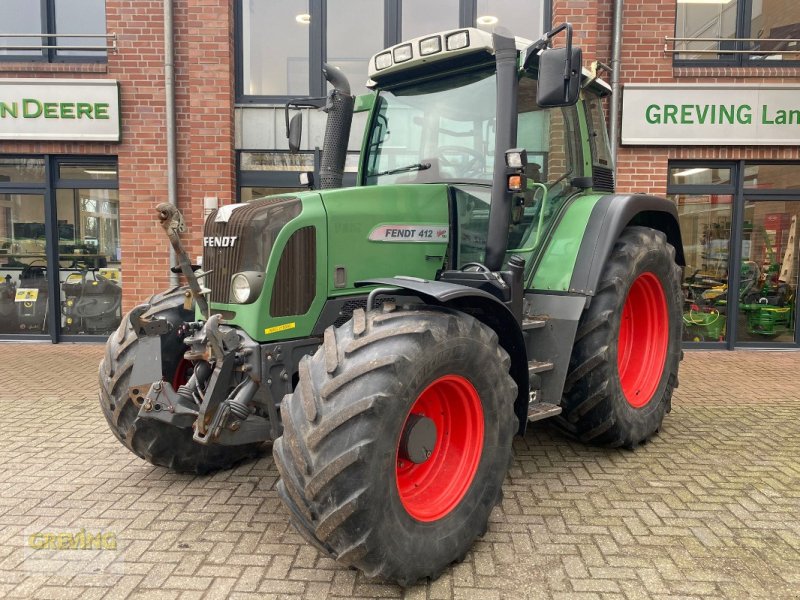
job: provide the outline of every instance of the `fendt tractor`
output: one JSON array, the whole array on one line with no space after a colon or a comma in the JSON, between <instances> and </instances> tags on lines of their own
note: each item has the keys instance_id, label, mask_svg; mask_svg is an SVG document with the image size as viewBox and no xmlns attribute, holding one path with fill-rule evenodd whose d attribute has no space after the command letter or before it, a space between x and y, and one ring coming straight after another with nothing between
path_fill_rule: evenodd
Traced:
<instances>
[{"instance_id":1,"label":"fendt tractor","mask_svg":"<svg viewBox=\"0 0 800 600\"><path fill-rule=\"evenodd\" d=\"M221 207L206 217L202 265L191 265L181 241L182 218L171 203L157 208L187 285L167 290L132 310L109 340L100 370L100 403L112 430L126 447L154 465L198 473L227 468L257 454L269 440L280 476L277 489L294 525L309 543L341 563L404 586L437 575L468 552L475 539L485 533L512 458L512 438L531 422L550 417L565 433L588 443L632 448L655 435L669 409L681 355L683 249L674 204L654 196L616 193L602 104L612 89L599 78L597 66L585 70L569 24L560 25L535 42L470 28L417 37L376 54L369 62L369 95L354 97L341 70L324 67L331 91L318 107L328 115L318 172L307 177L309 189ZM353 112L368 112L356 187L341 188ZM304 111L299 100L285 108L289 146L298 149Z\"/></svg>"}]
</instances>

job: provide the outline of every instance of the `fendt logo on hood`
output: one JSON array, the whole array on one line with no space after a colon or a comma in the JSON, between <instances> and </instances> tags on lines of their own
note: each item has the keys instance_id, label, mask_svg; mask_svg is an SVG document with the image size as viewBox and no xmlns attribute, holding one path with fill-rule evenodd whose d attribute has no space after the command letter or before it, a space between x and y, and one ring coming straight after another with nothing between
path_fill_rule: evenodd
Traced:
<instances>
[{"instance_id":1,"label":"fendt logo on hood","mask_svg":"<svg viewBox=\"0 0 800 600\"><path fill-rule=\"evenodd\" d=\"M210 237L203 237L203 243L204 247L233 247L239 236L214 236Z\"/></svg>"}]
</instances>

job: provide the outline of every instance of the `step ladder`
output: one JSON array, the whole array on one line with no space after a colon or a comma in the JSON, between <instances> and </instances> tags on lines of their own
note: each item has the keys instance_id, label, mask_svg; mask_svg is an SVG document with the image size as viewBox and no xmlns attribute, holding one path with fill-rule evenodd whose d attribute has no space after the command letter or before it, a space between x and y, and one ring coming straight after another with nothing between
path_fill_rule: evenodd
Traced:
<instances>
[{"instance_id":1,"label":"step ladder","mask_svg":"<svg viewBox=\"0 0 800 600\"><path fill-rule=\"evenodd\" d=\"M538 390L531 392L531 399L528 406L528 421L533 422L549 418L560 414L562 410L561 406L546 402L539 401L539 395ZM552 362L548 361L529 361L528 366L529 376L531 379L541 373L547 372L552 370L554 366ZM542 320L542 325L538 325L539 328L545 323Z\"/></svg>"}]
</instances>

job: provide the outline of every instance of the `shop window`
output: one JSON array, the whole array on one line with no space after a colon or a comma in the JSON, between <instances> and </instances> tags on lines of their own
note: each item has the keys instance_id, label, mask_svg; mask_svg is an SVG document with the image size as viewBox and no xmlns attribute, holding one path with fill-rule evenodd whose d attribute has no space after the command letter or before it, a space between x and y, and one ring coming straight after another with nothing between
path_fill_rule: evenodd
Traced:
<instances>
[{"instance_id":1,"label":"shop window","mask_svg":"<svg viewBox=\"0 0 800 600\"><path fill-rule=\"evenodd\" d=\"M761 0L721 0L702 2L695 0L677 0L675 38L676 61L731 63L735 65L762 64L766 61L800 61L800 4L792 0L778 0L766 2Z\"/></svg>"},{"instance_id":2,"label":"shop window","mask_svg":"<svg viewBox=\"0 0 800 600\"><path fill-rule=\"evenodd\" d=\"M106 29L105 0L4 0L0 5L0 60L91 61L101 61L106 59Z\"/></svg>"},{"instance_id":3,"label":"shop window","mask_svg":"<svg viewBox=\"0 0 800 600\"><path fill-rule=\"evenodd\" d=\"M689 167L671 168L669 171L669 185L731 185L731 167Z\"/></svg>"},{"instance_id":4,"label":"shop window","mask_svg":"<svg viewBox=\"0 0 800 600\"><path fill-rule=\"evenodd\" d=\"M267 187L262 186L252 187L244 186L240 188L240 200L243 202L248 202L268 196L303 191L307 191L307 188Z\"/></svg>"},{"instance_id":5,"label":"shop window","mask_svg":"<svg viewBox=\"0 0 800 600\"><path fill-rule=\"evenodd\" d=\"M800 191L800 177L798 177L798 166L791 164L746 164L744 174L744 185L746 189L761 190L789 190Z\"/></svg>"},{"instance_id":6,"label":"shop window","mask_svg":"<svg viewBox=\"0 0 800 600\"><path fill-rule=\"evenodd\" d=\"M427 0L402 0L401 39L409 39L440 31L459 28L459 0L438 0L434 2Z\"/></svg>"},{"instance_id":7,"label":"shop window","mask_svg":"<svg viewBox=\"0 0 800 600\"><path fill-rule=\"evenodd\" d=\"M242 61L244 94L256 96L305 96L310 94L309 77L309 47L311 18L308 0L242 0Z\"/></svg>"},{"instance_id":8,"label":"shop window","mask_svg":"<svg viewBox=\"0 0 800 600\"><path fill-rule=\"evenodd\" d=\"M241 171L255 171L259 172L268 171L297 171L301 172L312 171L314 168L314 155L309 153L270 152L240 152L240 167Z\"/></svg>"},{"instance_id":9,"label":"shop window","mask_svg":"<svg viewBox=\"0 0 800 600\"><path fill-rule=\"evenodd\" d=\"M677 206L686 262L683 285L684 301L683 315L684 325L684 340L698 342L720 342L726 340L727 308L731 230L733 198L732 194L672 194L671 198Z\"/></svg>"},{"instance_id":10,"label":"shop window","mask_svg":"<svg viewBox=\"0 0 800 600\"><path fill-rule=\"evenodd\" d=\"M315 170L313 153L275 152L239 152L239 201L246 202L271 195L309 190L300 184L300 175L304 172L311 172Z\"/></svg>"},{"instance_id":11,"label":"shop window","mask_svg":"<svg viewBox=\"0 0 800 600\"><path fill-rule=\"evenodd\" d=\"M530 0L523 2L516 0L477 0L477 6L475 26L486 31L494 31L498 26L510 30L514 35L533 40L539 39L544 31L543 24L544 24L546 0Z\"/></svg>"},{"instance_id":12,"label":"shop window","mask_svg":"<svg viewBox=\"0 0 800 600\"><path fill-rule=\"evenodd\" d=\"M51 335L54 342L63 336L106 336L115 330L121 320L122 266L116 161L110 159L84 160L53 157L0 157L0 335Z\"/></svg>"},{"instance_id":13,"label":"shop window","mask_svg":"<svg viewBox=\"0 0 800 600\"><path fill-rule=\"evenodd\" d=\"M9 157L0 157L0 185L5 184L43 184L45 181L45 164L44 160L39 158Z\"/></svg>"},{"instance_id":14,"label":"shop window","mask_svg":"<svg viewBox=\"0 0 800 600\"><path fill-rule=\"evenodd\" d=\"M793 342L796 317L796 297L798 286L797 226L800 215L800 201L759 201L746 203L744 209L744 221L741 245L741 269L738 300L739 308L739 318L737 330L737 342Z\"/></svg>"},{"instance_id":15,"label":"shop window","mask_svg":"<svg viewBox=\"0 0 800 600\"><path fill-rule=\"evenodd\" d=\"M59 233L59 278L61 285L61 325L63 334L94 335L107 335L114 331L119 324L121 316L122 278L118 191L114 189L56 189L58 229Z\"/></svg>"},{"instance_id":16,"label":"shop window","mask_svg":"<svg viewBox=\"0 0 800 600\"><path fill-rule=\"evenodd\" d=\"M47 240L45 234L45 204L44 193L4 193L0 188L0 334L41 334L47 332L48 295L47 270Z\"/></svg>"},{"instance_id":17,"label":"shop window","mask_svg":"<svg viewBox=\"0 0 800 600\"><path fill-rule=\"evenodd\" d=\"M723 342L727 340L729 270L731 251L734 196L733 167L726 165L701 165L688 163L680 166L671 166L669 170L668 190L674 192L669 197L676 203L677 207L686 263L682 287L684 300L683 310L684 340L695 342Z\"/></svg>"},{"instance_id":18,"label":"shop window","mask_svg":"<svg viewBox=\"0 0 800 600\"><path fill-rule=\"evenodd\" d=\"M672 163L669 169L668 192L677 206L686 262L683 285L685 340L699 342L724 342L729 349L739 345L769 346L778 343L796 346L796 298L798 287L798 218L800 214L800 185L796 164L766 163L761 164L739 161L719 164Z\"/></svg>"},{"instance_id":19,"label":"shop window","mask_svg":"<svg viewBox=\"0 0 800 600\"><path fill-rule=\"evenodd\" d=\"M343 70L349 81L354 94L362 94L368 91L366 87L369 57L384 48L384 3L373 0L327 0L328 17L327 38L327 62Z\"/></svg>"},{"instance_id":20,"label":"shop window","mask_svg":"<svg viewBox=\"0 0 800 600\"><path fill-rule=\"evenodd\" d=\"M238 181L239 185L239 201L245 202L271 195L303 191L308 191L310 187L301 185L300 179L301 173L310 173L313 181L314 174L318 173L319 165L315 163L315 153L306 152L294 153L283 151L261 152L248 151L239 153ZM343 186L355 186L359 159L359 153L348 153L345 160Z\"/></svg>"},{"instance_id":21,"label":"shop window","mask_svg":"<svg viewBox=\"0 0 800 600\"><path fill-rule=\"evenodd\" d=\"M81 162L73 163L65 162L59 164L59 171L58 176L60 180L101 180L112 181L117 179L117 174L116 165L104 163L96 163Z\"/></svg>"},{"instance_id":22,"label":"shop window","mask_svg":"<svg viewBox=\"0 0 800 600\"><path fill-rule=\"evenodd\" d=\"M492 32L497 26L510 29L514 34L532 39L539 38L549 20L547 0L381 0L236 0L237 84L237 102L283 103L287 98L324 96L327 87L321 73L323 63L328 62L343 69L356 95L365 92L369 58L382 49L408 39L443 30L476 26Z\"/></svg>"}]
</instances>

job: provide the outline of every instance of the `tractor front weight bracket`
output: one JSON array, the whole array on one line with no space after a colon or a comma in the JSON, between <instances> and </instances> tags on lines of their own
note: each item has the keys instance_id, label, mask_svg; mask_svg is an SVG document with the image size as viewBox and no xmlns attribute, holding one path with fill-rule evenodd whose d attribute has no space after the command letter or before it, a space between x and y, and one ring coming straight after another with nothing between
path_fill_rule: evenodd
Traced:
<instances>
[{"instance_id":1,"label":"tractor front weight bracket","mask_svg":"<svg viewBox=\"0 0 800 600\"><path fill-rule=\"evenodd\" d=\"M178 428L191 428L198 415L197 407L189 401L177 394L168 382L157 381L152 384L139 412L141 418L157 420Z\"/></svg>"}]
</instances>

